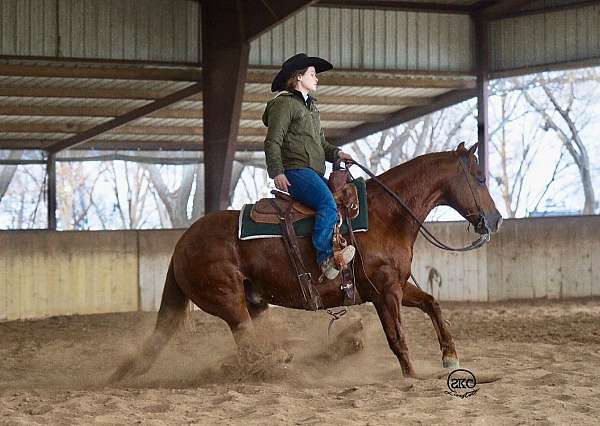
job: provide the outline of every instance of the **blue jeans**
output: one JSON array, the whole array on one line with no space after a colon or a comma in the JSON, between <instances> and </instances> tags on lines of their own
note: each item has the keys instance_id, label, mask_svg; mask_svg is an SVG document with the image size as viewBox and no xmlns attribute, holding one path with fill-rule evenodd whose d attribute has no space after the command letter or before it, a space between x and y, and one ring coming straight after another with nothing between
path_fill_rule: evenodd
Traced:
<instances>
[{"instance_id":1,"label":"blue jeans","mask_svg":"<svg viewBox=\"0 0 600 426\"><path fill-rule=\"evenodd\" d=\"M335 201L324 177L322 177L313 170L309 168L285 170L284 173L291 185L288 190L291 196L295 199L316 211L315 223L312 237L312 241L317 254L317 262L320 264L333 255L333 243L332 241L334 228L337 218L337 209Z\"/></svg>"}]
</instances>

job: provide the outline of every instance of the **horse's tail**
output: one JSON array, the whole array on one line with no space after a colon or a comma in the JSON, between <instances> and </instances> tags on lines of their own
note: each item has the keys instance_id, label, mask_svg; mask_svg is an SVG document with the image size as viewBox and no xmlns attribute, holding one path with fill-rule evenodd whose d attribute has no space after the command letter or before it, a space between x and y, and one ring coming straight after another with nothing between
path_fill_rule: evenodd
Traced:
<instances>
[{"instance_id":1,"label":"horse's tail","mask_svg":"<svg viewBox=\"0 0 600 426\"><path fill-rule=\"evenodd\" d=\"M185 317L189 299L178 286L175 277L173 267L173 260L171 260L167 274L160 307L157 318L155 329L152 334L145 340L139 353L129 358L119 366L109 379L111 383L138 376L147 372L164 346L182 323Z\"/></svg>"}]
</instances>

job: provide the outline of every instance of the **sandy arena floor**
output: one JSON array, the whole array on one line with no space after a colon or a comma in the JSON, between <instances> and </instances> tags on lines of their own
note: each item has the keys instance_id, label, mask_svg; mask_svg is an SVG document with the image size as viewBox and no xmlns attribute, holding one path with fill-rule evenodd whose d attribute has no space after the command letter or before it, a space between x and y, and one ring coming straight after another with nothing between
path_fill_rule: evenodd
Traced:
<instances>
[{"instance_id":1,"label":"sandy arena floor","mask_svg":"<svg viewBox=\"0 0 600 426\"><path fill-rule=\"evenodd\" d=\"M441 365L437 340L428 317L414 309L404 309L410 352L418 371L429 378L420 380L402 378L397 360L388 348L373 306L355 307L333 327L334 335L362 320L364 349L353 354L350 347L327 350L327 315L274 308L262 328L294 357L289 363L279 361L287 357L282 349L265 364L241 371L235 364L233 340L223 321L195 311L189 328L178 333L145 376L112 388L103 383L120 361L151 331L155 315L137 313L49 318L45 320L0 323L0 425L27 424L294 424L301 425L324 424L364 425L401 424L598 424L600 416L600 299L576 301L487 304L443 303L463 366L483 380L476 395L462 400L445 394L447 377L436 378Z\"/></svg>"}]
</instances>

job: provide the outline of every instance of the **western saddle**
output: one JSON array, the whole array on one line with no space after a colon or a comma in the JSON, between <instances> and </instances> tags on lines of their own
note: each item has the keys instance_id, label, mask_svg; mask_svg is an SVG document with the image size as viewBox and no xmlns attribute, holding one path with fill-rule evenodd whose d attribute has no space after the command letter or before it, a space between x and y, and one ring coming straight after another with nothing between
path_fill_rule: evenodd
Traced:
<instances>
[{"instance_id":1,"label":"western saddle","mask_svg":"<svg viewBox=\"0 0 600 426\"><path fill-rule=\"evenodd\" d=\"M306 265L298 245L297 238L293 224L302 219L315 216L316 211L294 200L288 193L277 190L270 191L276 198L264 198L255 203L250 214L251 219L258 223L280 224L285 244L290 260L298 278L306 309L317 310L324 307L313 278ZM338 219L334 231L333 243L334 247L334 257L337 266L340 270L341 281L340 288L344 293L344 305L350 305L360 303L360 296L354 286L354 275L351 265L342 265L339 261L339 256L335 256L348 244L339 231L343 220L347 223L349 237L357 249L350 221L359 215L359 200L356 186L350 183L350 178L347 168L341 168L341 163L338 159L329 178L329 187L332 192L338 208ZM324 277L319 278L320 282Z\"/></svg>"}]
</instances>

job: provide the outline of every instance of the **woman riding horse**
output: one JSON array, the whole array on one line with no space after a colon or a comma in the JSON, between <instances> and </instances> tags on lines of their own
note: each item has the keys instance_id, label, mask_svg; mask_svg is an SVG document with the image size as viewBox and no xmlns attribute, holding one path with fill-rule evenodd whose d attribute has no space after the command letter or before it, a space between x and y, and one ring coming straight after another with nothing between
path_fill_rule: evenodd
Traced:
<instances>
[{"instance_id":1,"label":"woman riding horse","mask_svg":"<svg viewBox=\"0 0 600 426\"><path fill-rule=\"evenodd\" d=\"M315 99L308 93L317 91L318 78L315 74L334 68L329 62L317 57L309 57L303 52L286 60L273 81L271 88L272 92L287 91L268 102L263 115L263 122L268 128L265 144L265 153L268 173L279 190L290 193L293 198L310 207L316 211L312 240L316 253L318 263L324 276L329 279L335 279L339 273L333 258L333 234L337 216L336 203L324 177L326 160L334 163L336 158L351 162L352 157L326 141L320 124L319 111L315 104ZM349 245L341 251L340 256L344 265L351 261L355 253L355 248Z\"/></svg>"},{"instance_id":2,"label":"woman riding horse","mask_svg":"<svg viewBox=\"0 0 600 426\"><path fill-rule=\"evenodd\" d=\"M475 226L475 231L483 235L498 230L502 220L485 184L485 178L474 154L476 145L467 151L462 143L455 151L427 154L395 167L367 183L369 231L356 234L357 244L363 255L356 260L356 287L362 301L374 303L390 347L397 357L404 375L416 376L409 355L402 323L401 305L418 307L430 316L438 338L444 367L458 368L458 356L448 328L443 320L439 304L433 297L407 282L411 272L413 248L420 226L383 188L380 183L399 196L419 221L423 222L431 210L438 205L450 205ZM299 309L304 308L304 300L282 239L276 238L241 241L237 238L239 211L220 211L203 216L185 232L176 245L167 274L165 286L154 332L143 344L139 354L125 361L110 378L114 381L142 374L148 370L161 350L183 321L190 300L205 312L221 318L229 325L239 349L244 349L254 338L252 320L267 310L269 304ZM342 306L344 298L336 281L325 281L318 289L325 308ZM312 242L300 238L299 247L304 256L315 256ZM309 272L316 275L318 267L314 265Z\"/></svg>"}]
</instances>

